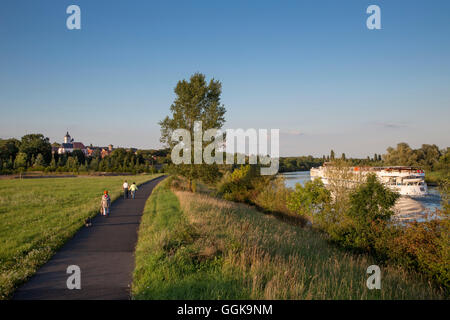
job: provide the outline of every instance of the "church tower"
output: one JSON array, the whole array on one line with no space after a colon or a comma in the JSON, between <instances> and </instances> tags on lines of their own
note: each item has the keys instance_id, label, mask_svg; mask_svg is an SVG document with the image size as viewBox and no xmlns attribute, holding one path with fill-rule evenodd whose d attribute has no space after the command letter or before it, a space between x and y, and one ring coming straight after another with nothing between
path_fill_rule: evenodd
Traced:
<instances>
[{"instance_id":1,"label":"church tower","mask_svg":"<svg viewBox=\"0 0 450 320\"><path fill-rule=\"evenodd\" d=\"M71 143L71 137L68 132L67 132L65 136L64 137L64 143Z\"/></svg>"}]
</instances>

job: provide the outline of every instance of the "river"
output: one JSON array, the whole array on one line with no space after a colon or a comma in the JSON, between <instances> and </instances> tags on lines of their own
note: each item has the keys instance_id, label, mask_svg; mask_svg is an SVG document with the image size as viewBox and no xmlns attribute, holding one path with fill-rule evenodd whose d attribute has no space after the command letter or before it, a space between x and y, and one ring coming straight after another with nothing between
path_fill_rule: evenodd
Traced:
<instances>
[{"instance_id":1,"label":"river","mask_svg":"<svg viewBox=\"0 0 450 320\"><path fill-rule=\"evenodd\" d=\"M441 197L439 192L437 188L432 186L428 187L429 194L424 197L411 197L415 200L419 202L427 209L433 211L437 208L441 209ZM293 172L280 173L285 179L285 184L287 187L294 188L297 183L304 184L311 179L309 171L297 171Z\"/></svg>"}]
</instances>

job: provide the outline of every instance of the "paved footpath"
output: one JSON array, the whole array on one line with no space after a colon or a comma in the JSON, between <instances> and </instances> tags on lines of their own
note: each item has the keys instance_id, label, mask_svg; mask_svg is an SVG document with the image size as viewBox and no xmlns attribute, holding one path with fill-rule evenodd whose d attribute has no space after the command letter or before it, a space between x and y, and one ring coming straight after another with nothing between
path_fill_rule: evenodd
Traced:
<instances>
[{"instance_id":1,"label":"paved footpath","mask_svg":"<svg viewBox=\"0 0 450 320\"><path fill-rule=\"evenodd\" d=\"M99 299L125 300L130 299L130 289L132 281L132 274L134 267L134 253L137 240L137 233L146 200L150 195L153 189L164 177L159 177L140 186L135 199L125 199L121 198L113 202L109 217L97 215L92 221L92 226L88 228L84 227L78 231L74 237L70 240L26 283L15 292L13 299L20 300L42 300ZM81 273L81 289L68 290L66 282L70 274L65 273L69 265L76 265L80 267Z\"/></svg>"}]
</instances>

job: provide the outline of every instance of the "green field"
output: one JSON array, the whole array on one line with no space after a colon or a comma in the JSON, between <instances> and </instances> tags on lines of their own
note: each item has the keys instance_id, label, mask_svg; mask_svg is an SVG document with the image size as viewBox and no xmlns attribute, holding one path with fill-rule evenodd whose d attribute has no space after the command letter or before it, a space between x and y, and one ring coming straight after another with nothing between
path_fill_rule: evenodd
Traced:
<instances>
[{"instance_id":1,"label":"green field","mask_svg":"<svg viewBox=\"0 0 450 320\"><path fill-rule=\"evenodd\" d=\"M95 215L99 212L100 200L104 190L109 190L112 200L120 196L122 183L125 178L130 182L142 183L159 175L138 175L140 176L89 177L37 179L20 179L0 180L0 299L8 299L16 287L30 276L54 254L56 250L75 234L75 233L83 224L86 217Z\"/></svg>"},{"instance_id":2,"label":"green field","mask_svg":"<svg viewBox=\"0 0 450 320\"><path fill-rule=\"evenodd\" d=\"M368 290L366 286L366 268L376 262L368 256L348 253L331 245L318 232L284 223L269 215L265 215L248 206L188 192L172 192L168 186L168 179L155 189L147 203L139 232L132 291L134 299L440 299L445 297L418 275L390 266L380 266L382 271L381 290Z\"/></svg>"}]
</instances>

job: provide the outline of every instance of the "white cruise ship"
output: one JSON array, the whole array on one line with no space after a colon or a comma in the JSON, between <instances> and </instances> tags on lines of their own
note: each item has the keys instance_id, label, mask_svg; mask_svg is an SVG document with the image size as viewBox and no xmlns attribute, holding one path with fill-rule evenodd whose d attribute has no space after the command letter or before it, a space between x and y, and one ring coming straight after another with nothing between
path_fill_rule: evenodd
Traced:
<instances>
[{"instance_id":1,"label":"white cruise ship","mask_svg":"<svg viewBox=\"0 0 450 320\"><path fill-rule=\"evenodd\" d=\"M428 189L425 180L425 172L419 168L403 166L379 167L369 167L365 166L359 167L338 168L326 162L323 166L310 169L311 179L321 178L325 186L333 182L343 183L349 186L354 186L354 185L364 181L364 176L370 173L374 173L380 181L392 190L397 191L400 195L411 196L424 196L428 194Z\"/></svg>"}]
</instances>

